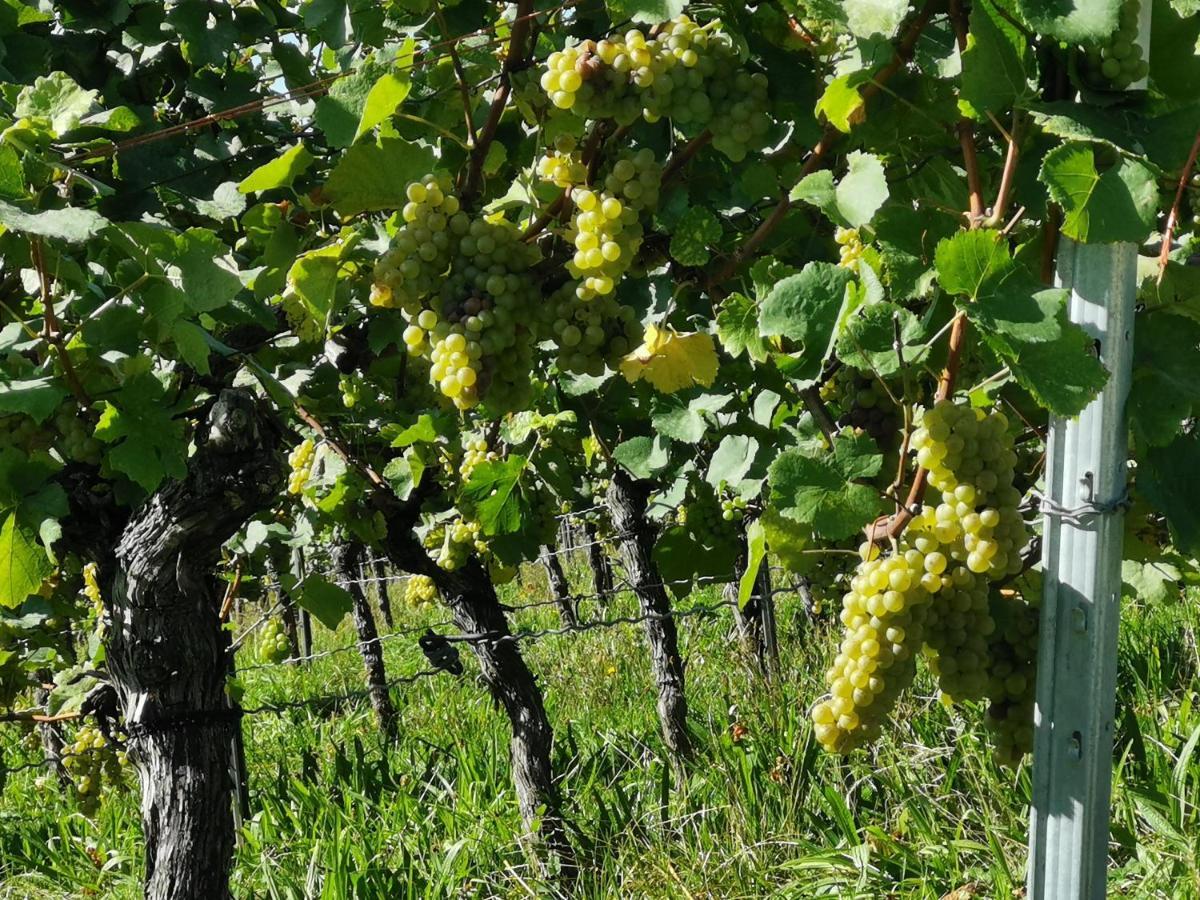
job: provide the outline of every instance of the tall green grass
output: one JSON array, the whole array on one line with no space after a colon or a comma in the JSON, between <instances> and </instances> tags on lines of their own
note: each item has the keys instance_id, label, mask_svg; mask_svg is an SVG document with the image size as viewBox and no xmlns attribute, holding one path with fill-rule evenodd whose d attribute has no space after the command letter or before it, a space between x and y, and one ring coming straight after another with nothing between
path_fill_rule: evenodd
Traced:
<instances>
[{"instance_id":1,"label":"tall green grass","mask_svg":"<svg viewBox=\"0 0 1200 900\"><path fill-rule=\"evenodd\" d=\"M585 867L577 895L592 898L1015 897L1022 889L1030 782L1028 765L1014 773L992 763L978 710L947 712L924 677L903 702L886 737L870 751L843 761L818 752L806 717L835 640L831 623L807 621L796 598L779 597L782 672L765 684L730 638L730 615L688 619L682 626L692 724L701 751L682 772L663 756L640 628L629 626L540 639L523 649L545 692L556 735L555 762L565 809ZM239 898L316 898L553 897L556 892L527 855L508 773L508 729L465 650L466 674L425 679L396 690L401 735L393 746L383 744L365 701L246 719L252 815L241 829L233 886ZM1200 898L1200 611L1194 601L1154 607L1128 603L1121 639L1110 893L1127 898ZM55 788L38 789L34 773L18 773L6 785L0 807L0 898L138 897L142 857L136 790L108 797L95 819L84 818ZM299 668L281 667L246 673L246 705L352 691L363 686L361 661L344 652ZM413 639L384 643L390 677L416 672L427 665ZM539 569L530 568L504 594L514 604L549 596ZM621 596L606 607L592 601L582 610L585 618L633 613L633 599ZM519 628L558 625L552 607L517 613ZM443 617L440 610L417 611L398 606L399 628ZM320 634L322 648L351 643L351 632ZM8 760L20 757L11 731L0 736ZM695 603L716 600L716 588L693 593Z\"/></svg>"}]
</instances>

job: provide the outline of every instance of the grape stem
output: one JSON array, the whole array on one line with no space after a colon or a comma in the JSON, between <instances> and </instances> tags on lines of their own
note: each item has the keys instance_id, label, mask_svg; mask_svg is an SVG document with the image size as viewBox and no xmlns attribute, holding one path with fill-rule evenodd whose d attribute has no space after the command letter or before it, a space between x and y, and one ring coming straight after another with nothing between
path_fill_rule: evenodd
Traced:
<instances>
[{"instance_id":1,"label":"grape stem","mask_svg":"<svg viewBox=\"0 0 1200 900\"><path fill-rule=\"evenodd\" d=\"M706 129L686 144L683 149L673 156L664 169L662 174L661 183L664 185L671 181L692 158L707 144L712 140L713 135L710 129Z\"/></svg>"},{"instance_id":2,"label":"grape stem","mask_svg":"<svg viewBox=\"0 0 1200 900\"><path fill-rule=\"evenodd\" d=\"M233 577L228 586L221 605L219 615L219 619L222 623L228 621L242 578L242 561L238 556L235 566Z\"/></svg>"},{"instance_id":3,"label":"grape stem","mask_svg":"<svg viewBox=\"0 0 1200 900\"><path fill-rule=\"evenodd\" d=\"M529 64L525 44L531 28L531 17L533 13L533 0L518 0L516 14L511 26L510 40L501 71L501 81L495 92L487 120L479 133L463 183L461 195L464 205L468 205L479 190L483 166L511 93L511 73Z\"/></svg>"},{"instance_id":4,"label":"grape stem","mask_svg":"<svg viewBox=\"0 0 1200 900\"><path fill-rule=\"evenodd\" d=\"M556 218L568 211L572 187L563 188L562 193L544 209L542 213L526 228L522 235L522 240L528 242L536 237ZM598 164L600 148L604 138L604 128L599 124L593 130L581 154L581 160L587 167L590 180L594 175L595 168Z\"/></svg>"},{"instance_id":5,"label":"grape stem","mask_svg":"<svg viewBox=\"0 0 1200 900\"><path fill-rule=\"evenodd\" d=\"M455 74L457 83L463 103L465 124L472 146L478 145L478 137L472 117L472 106L469 89L460 57L457 50L457 44L452 41L449 45L448 51ZM452 36L445 18L440 0L434 0L433 7L434 13L440 29L445 39L450 40Z\"/></svg>"},{"instance_id":6,"label":"grape stem","mask_svg":"<svg viewBox=\"0 0 1200 900\"><path fill-rule=\"evenodd\" d=\"M34 238L31 242L31 253L39 278L44 320L44 325L41 337L47 341L59 358L68 385L81 407L86 408L91 405L91 400L84 389L64 344L63 337L54 308L49 274L46 265L41 238Z\"/></svg>"},{"instance_id":7,"label":"grape stem","mask_svg":"<svg viewBox=\"0 0 1200 900\"><path fill-rule=\"evenodd\" d=\"M1161 285L1168 262L1174 231L1177 223L1184 194L1194 169L1200 149L1200 130L1198 130L1189 154L1180 175L1174 199L1165 224L1159 259L1159 271L1156 284Z\"/></svg>"}]
</instances>

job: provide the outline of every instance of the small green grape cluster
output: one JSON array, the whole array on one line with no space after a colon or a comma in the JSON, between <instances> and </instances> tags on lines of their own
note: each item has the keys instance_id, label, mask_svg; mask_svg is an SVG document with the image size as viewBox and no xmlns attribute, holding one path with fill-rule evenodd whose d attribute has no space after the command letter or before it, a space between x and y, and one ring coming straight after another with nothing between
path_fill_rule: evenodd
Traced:
<instances>
[{"instance_id":1,"label":"small green grape cluster","mask_svg":"<svg viewBox=\"0 0 1200 900\"><path fill-rule=\"evenodd\" d=\"M876 378L865 375L847 366L843 366L821 385L819 391L821 398L835 410L837 425L861 430L883 447L894 444L903 421L902 412L885 389Z\"/></svg>"},{"instance_id":2,"label":"small green grape cluster","mask_svg":"<svg viewBox=\"0 0 1200 900\"><path fill-rule=\"evenodd\" d=\"M556 137L554 148L537 161L537 174L541 179L564 189L569 189L588 182L588 170L577 147L577 143L573 137L564 134Z\"/></svg>"},{"instance_id":3,"label":"small green grape cluster","mask_svg":"<svg viewBox=\"0 0 1200 900\"><path fill-rule=\"evenodd\" d=\"M728 522L740 522L745 518L747 510L747 501L742 497L726 493L722 495L721 504L721 516L723 521Z\"/></svg>"},{"instance_id":4,"label":"small green grape cluster","mask_svg":"<svg viewBox=\"0 0 1200 900\"><path fill-rule=\"evenodd\" d=\"M106 780L113 787L123 786L122 769L126 762L126 753L115 745L94 724L84 724L76 733L73 740L65 745L63 755L63 765L72 780L77 800L84 815L93 816L99 807L99 794Z\"/></svg>"},{"instance_id":5,"label":"small green grape cluster","mask_svg":"<svg viewBox=\"0 0 1200 900\"><path fill-rule=\"evenodd\" d=\"M924 411L911 441L919 464L927 469L930 487L925 506L909 525L892 556L882 558L878 547L866 543L859 549L863 559L843 600L841 619L846 630L842 646L826 677L831 696L813 709L816 737L829 751L844 752L872 739L915 673L914 655L923 648L938 679L944 703L981 698L989 691L995 658L994 624L989 597L990 582L1021 571L1020 551L1029 537L1018 508L1020 494L1013 486L1015 456L1005 417L997 411L990 414L945 400Z\"/></svg>"},{"instance_id":6,"label":"small green grape cluster","mask_svg":"<svg viewBox=\"0 0 1200 900\"><path fill-rule=\"evenodd\" d=\"M301 297L292 287L288 287L280 297L280 307L284 313L290 329L295 336L303 343L315 343L325 338L325 329L324 324L312 315Z\"/></svg>"},{"instance_id":7,"label":"small green grape cluster","mask_svg":"<svg viewBox=\"0 0 1200 900\"><path fill-rule=\"evenodd\" d=\"M76 407L72 404L65 404L56 411L54 418L55 427L62 439L58 445L65 462L70 461L96 466L100 464L102 453L102 445L94 436L93 431L80 416Z\"/></svg>"},{"instance_id":8,"label":"small green grape cluster","mask_svg":"<svg viewBox=\"0 0 1200 900\"><path fill-rule=\"evenodd\" d=\"M694 541L704 546L713 546L732 537L729 524L723 517L723 511L714 489L706 482L696 480L690 483L685 501L676 511L676 524L685 528Z\"/></svg>"},{"instance_id":9,"label":"small green grape cluster","mask_svg":"<svg viewBox=\"0 0 1200 900\"><path fill-rule=\"evenodd\" d=\"M641 341L642 327L633 308L620 303L612 295L586 300L579 298L577 282L569 282L554 293L540 308L542 335L555 344L557 351L556 361L560 370L581 374L602 375L606 366L615 367L619 360Z\"/></svg>"},{"instance_id":10,"label":"small green grape cluster","mask_svg":"<svg viewBox=\"0 0 1200 900\"><path fill-rule=\"evenodd\" d=\"M533 359L533 335L527 324L541 297L539 287L528 271L541 256L535 245L523 243L516 228L499 215L473 218L459 209L458 200L450 191L448 179L431 176L408 186L409 202L402 211L406 222L377 264L372 299L376 305L398 307L407 324L402 336L409 354L430 360L430 382L461 411L477 406L485 396L499 409L519 407L532 388L529 375Z\"/></svg>"},{"instance_id":11,"label":"small green grape cluster","mask_svg":"<svg viewBox=\"0 0 1200 900\"><path fill-rule=\"evenodd\" d=\"M464 451L462 460L459 467L459 475L462 480L467 480L478 465L483 462L495 460L499 458L496 452L489 450L486 438L482 437L475 437L464 440Z\"/></svg>"},{"instance_id":12,"label":"small green grape cluster","mask_svg":"<svg viewBox=\"0 0 1200 900\"><path fill-rule=\"evenodd\" d=\"M1087 46L1084 51L1085 69L1085 78L1092 86L1103 89L1124 90L1147 76L1149 70L1147 61L1142 58L1144 50L1137 42L1140 16L1140 0L1126 0L1120 6L1118 28L1105 43Z\"/></svg>"},{"instance_id":13,"label":"small green grape cluster","mask_svg":"<svg viewBox=\"0 0 1200 900\"><path fill-rule=\"evenodd\" d=\"M339 386L344 406L348 409L352 409L363 400L367 392L367 386L365 380L360 376L355 374L339 375Z\"/></svg>"},{"instance_id":14,"label":"small green grape cluster","mask_svg":"<svg viewBox=\"0 0 1200 900\"><path fill-rule=\"evenodd\" d=\"M702 27L683 14L661 26L650 36L636 28L597 42L590 41L550 54L540 83L553 104L560 109L569 109L586 119L612 119L623 125L629 125L640 116L650 123L668 117L681 128L696 131L707 128L713 132L713 146L735 162L743 159L749 150L762 147L772 123L768 111L767 78L761 73L751 73L736 53L732 40L715 20Z\"/></svg>"},{"instance_id":15,"label":"small green grape cluster","mask_svg":"<svg viewBox=\"0 0 1200 900\"><path fill-rule=\"evenodd\" d=\"M437 589L432 577L421 575L414 575L406 580L404 598L406 603L414 607L423 609L431 606L437 597Z\"/></svg>"},{"instance_id":16,"label":"small green grape cluster","mask_svg":"<svg viewBox=\"0 0 1200 900\"><path fill-rule=\"evenodd\" d=\"M995 757L1001 765L1014 766L1033 749L1033 720L1040 613L1036 597L1030 602L1016 592L993 591L991 599L991 615L997 626L990 639L987 696L990 701L985 721L995 740Z\"/></svg>"},{"instance_id":17,"label":"small green grape cluster","mask_svg":"<svg viewBox=\"0 0 1200 900\"><path fill-rule=\"evenodd\" d=\"M834 238L839 247L839 266L850 269L856 269L858 261L862 258L865 247L859 229L839 227L835 231Z\"/></svg>"},{"instance_id":18,"label":"small green grape cluster","mask_svg":"<svg viewBox=\"0 0 1200 900\"><path fill-rule=\"evenodd\" d=\"M619 199L625 206L640 212L655 209L658 203L663 171L652 150L643 148L636 150L623 150L616 157L610 169L603 179L603 194Z\"/></svg>"},{"instance_id":19,"label":"small green grape cluster","mask_svg":"<svg viewBox=\"0 0 1200 900\"><path fill-rule=\"evenodd\" d=\"M291 650L291 644L282 621L277 618L271 618L263 625L257 644L258 656L264 663L279 664L289 657Z\"/></svg>"},{"instance_id":20,"label":"small green grape cluster","mask_svg":"<svg viewBox=\"0 0 1200 900\"><path fill-rule=\"evenodd\" d=\"M481 538L480 524L459 516L454 519L431 528L424 538L424 546L433 551L436 564L445 571L455 571L467 562L473 551L484 555L489 549L487 542Z\"/></svg>"},{"instance_id":21,"label":"small green grape cluster","mask_svg":"<svg viewBox=\"0 0 1200 900\"><path fill-rule=\"evenodd\" d=\"M316 447L312 439L305 439L293 449L288 458L290 469L289 481L287 489L289 494L298 494L302 492L312 473L316 455Z\"/></svg>"},{"instance_id":22,"label":"small green grape cluster","mask_svg":"<svg viewBox=\"0 0 1200 900\"><path fill-rule=\"evenodd\" d=\"M576 209L566 235L576 250L566 266L571 277L577 281L576 292L580 299L587 300L612 294L617 283L629 268L642 242L643 232L637 211L614 197L588 190L580 190L573 193Z\"/></svg>"},{"instance_id":23,"label":"small green grape cluster","mask_svg":"<svg viewBox=\"0 0 1200 900\"><path fill-rule=\"evenodd\" d=\"M48 450L50 445L47 434L28 416L18 415L0 416L0 447L13 447L27 454L39 450Z\"/></svg>"}]
</instances>

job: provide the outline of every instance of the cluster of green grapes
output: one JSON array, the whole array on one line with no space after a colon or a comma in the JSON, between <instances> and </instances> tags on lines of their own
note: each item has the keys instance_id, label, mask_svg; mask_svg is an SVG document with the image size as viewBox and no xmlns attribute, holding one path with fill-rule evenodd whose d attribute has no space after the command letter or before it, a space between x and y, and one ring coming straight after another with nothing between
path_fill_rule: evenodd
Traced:
<instances>
[{"instance_id":1,"label":"cluster of green grapes","mask_svg":"<svg viewBox=\"0 0 1200 900\"><path fill-rule=\"evenodd\" d=\"M574 192L576 210L571 219L566 236L576 250L565 267L577 282L576 293L583 301L613 293L617 283L630 266L642 242L643 231L637 211L616 198L585 189Z\"/></svg>"},{"instance_id":2,"label":"cluster of green grapes","mask_svg":"<svg viewBox=\"0 0 1200 900\"><path fill-rule=\"evenodd\" d=\"M424 539L424 546L433 552L436 564L445 571L453 571L464 565L473 552L486 553L489 549L486 541L482 539L480 524L459 516L448 522L439 524L430 529Z\"/></svg>"},{"instance_id":3,"label":"cluster of green grapes","mask_svg":"<svg viewBox=\"0 0 1200 900\"><path fill-rule=\"evenodd\" d=\"M361 376L356 374L344 374L339 377L339 386L344 406L348 409L354 408L366 397L367 386L366 380Z\"/></svg>"},{"instance_id":4,"label":"cluster of green grapes","mask_svg":"<svg viewBox=\"0 0 1200 900\"><path fill-rule=\"evenodd\" d=\"M27 453L48 449L50 445L46 433L29 417L21 415L0 416L0 447L12 447Z\"/></svg>"},{"instance_id":5,"label":"cluster of green grapes","mask_svg":"<svg viewBox=\"0 0 1200 900\"><path fill-rule=\"evenodd\" d=\"M867 543L860 549L863 559L843 600L844 641L826 677L831 696L813 708L816 738L828 749L842 753L874 738L899 695L915 675L915 654L923 647L947 703L983 698L991 682L995 625L989 598L992 582L1022 570L1021 550L1029 536L1018 509L1020 494L1013 486L1015 456L1005 417L943 400L925 411L911 439L918 463L928 470L929 488L922 511L913 519L891 556L883 557L878 547Z\"/></svg>"},{"instance_id":6,"label":"cluster of green grapes","mask_svg":"<svg viewBox=\"0 0 1200 900\"><path fill-rule=\"evenodd\" d=\"M416 608L429 608L437 597L437 589L432 577L421 575L414 575L406 580L404 598L406 603Z\"/></svg>"},{"instance_id":7,"label":"cluster of green grapes","mask_svg":"<svg viewBox=\"0 0 1200 900\"><path fill-rule=\"evenodd\" d=\"M73 740L64 746L63 765L72 779L79 804L85 815L93 815L99 807L99 794L106 778L111 787L123 786L122 768L126 761L126 753L105 737L95 725L85 724L77 731Z\"/></svg>"},{"instance_id":8,"label":"cluster of green grapes","mask_svg":"<svg viewBox=\"0 0 1200 900\"><path fill-rule=\"evenodd\" d=\"M541 329L546 338L554 342L557 349L557 364L560 370L582 374L601 375L607 366L615 367L620 359L640 342L643 329L633 308L620 303L610 295L587 300L579 298L576 282L569 282L557 291L540 307Z\"/></svg>"},{"instance_id":9,"label":"cluster of green grapes","mask_svg":"<svg viewBox=\"0 0 1200 900\"><path fill-rule=\"evenodd\" d=\"M102 445L94 436L93 430L81 417L73 404L64 404L55 413L54 424L62 440L58 445L65 461L72 461L94 466L100 464L102 453Z\"/></svg>"},{"instance_id":10,"label":"cluster of green grapes","mask_svg":"<svg viewBox=\"0 0 1200 900\"><path fill-rule=\"evenodd\" d=\"M289 494L300 494L311 476L315 460L315 453L316 447L312 439L305 439L293 449L288 458L290 472L287 490Z\"/></svg>"},{"instance_id":11,"label":"cluster of green grapes","mask_svg":"<svg viewBox=\"0 0 1200 900\"><path fill-rule=\"evenodd\" d=\"M727 493L723 493L721 501L721 516L724 522L739 522L745 518L747 507L747 503L745 499L739 496L731 495Z\"/></svg>"},{"instance_id":12,"label":"cluster of green grapes","mask_svg":"<svg viewBox=\"0 0 1200 900\"><path fill-rule=\"evenodd\" d=\"M689 483L687 494L684 503L679 506L675 514L676 524L685 528L694 541L705 546L712 546L731 538L728 520L724 519L722 506L714 489L707 482L696 480Z\"/></svg>"},{"instance_id":13,"label":"cluster of green grapes","mask_svg":"<svg viewBox=\"0 0 1200 900\"><path fill-rule=\"evenodd\" d=\"M1146 77L1148 73L1148 63L1143 57L1143 48L1137 43L1140 17L1140 0L1126 0L1120 6L1118 28L1105 43L1084 47L1085 79L1093 86L1104 89L1123 90Z\"/></svg>"},{"instance_id":14,"label":"cluster of green grapes","mask_svg":"<svg viewBox=\"0 0 1200 900\"><path fill-rule=\"evenodd\" d=\"M482 437L467 438L464 444L464 451L462 460L459 467L459 476L464 481L469 479L476 466L483 462L496 460L499 456L496 452L489 450L486 438Z\"/></svg>"},{"instance_id":15,"label":"cluster of green grapes","mask_svg":"<svg viewBox=\"0 0 1200 900\"><path fill-rule=\"evenodd\" d=\"M883 447L893 444L903 423L903 413L877 379L863 374L844 365L820 386L820 397L837 412L836 422L839 426L861 429Z\"/></svg>"},{"instance_id":16,"label":"cluster of green grapes","mask_svg":"<svg viewBox=\"0 0 1200 900\"><path fill-rule=\"evenodd\" d=\"M995 757L1003 765L1014 765L1026 754L1033 751L1033 715L1040 614L1036 596L1031 603L1015 592L1000 590L992 594L992 617L997 625L990 639L987 696L990 702L985 721L995 740Z\"/></svg>"},{"instance_id":17,"label":"cluster of green grapes","mask_svg":"<svg viewBox=\"0 0 1200 900\"><path fill-rule=\"evenodd\" d=\"M473 218L461 211L447 179L431 176L409 185L403 226L376 265L372 302L380 306L399 308L407 324L402 336L410 355L430 359L430 382L461 411L475 407L485 395L499 408L517 407L529 391L534 337L526 324L541 298L538 284L528 272L541 256L535 245L523 243L516 228L500 216Z\"/></svg>"},{"instance_id":18,"label":"cluster of green grapes","mask_svg":"<svg viewBox=\"0 0 1200 900\"><path fill-rule=\"evenodd\" d=\"M767 77L748 71L729 37L715 20L702 27L683 14L647 34L637 28L596 42L590 40L551 54L540 84L553 104L588 119L611 119L628 126L640 116L650 123L666 118L689 131L712 130L714 146L735 162L743 159L749 150L763 146L772 123L768 111Z\"/></svg>"},{"instance_id":19,"label":"cluster of green grapes","mask_svg":"<svg viewBox=\"0 0 1200 900\"><path fill-rule=\"evenodd\" d=\"M277 664L282 662L289 657L291 650L291 644L282 621L276 618L271 618L265 623L259 635L257 643L257 654L260 660L267 663Z\"/></svg>"},{"instance_id":20,"label":"cluster of green grapes","mask_svg":"<svg viewBox=\"0 0 1200 900\"><path fill-rule=\"evenodd\" d=\"M835 231L834 238L839 247L839 266L851 269L856 269L858 260L862 257L865 246L858 229L838 227Z\"/></svg>"},{"instance_id":21,"label":"cluster of green grapes","mask_svg":"<svg viewBox=\"0 0 1200 900\"><path fill-rule=\"evenodd\" d=\"M577 149L577 142L572 136L563 134L555 138L554 149L538 160L537 173L541 179L564 189L569 189L585 183L588 179L588 169Z\"/></svg>"}]
</instances>

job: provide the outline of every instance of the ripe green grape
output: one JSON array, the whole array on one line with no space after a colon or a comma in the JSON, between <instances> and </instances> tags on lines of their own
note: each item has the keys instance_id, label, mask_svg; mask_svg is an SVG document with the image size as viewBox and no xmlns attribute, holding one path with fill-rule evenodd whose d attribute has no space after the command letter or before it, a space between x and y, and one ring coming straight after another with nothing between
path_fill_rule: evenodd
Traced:
<instances>
[{"instance_id":1,"label":"ripe green grape","mask_svg":"<svg viewBox=\"0 0 1200 900\"><path fill-rule=\"evenodd\" d=\"M282 663L290 655L291 649L290 641L281 619L271 618L262 627L257 644L258 657L264 662L274 664Z\"/></svg>"},{"instance_id":2,"label":"ripe green grape","mask_svg":"<svg viewBox=\"0 0 1200 900\"><path fill-rule=\"evenodd\" d=\"M404 598L406 603L416 608L429 608L437 597L437 588L432 578L422 575L414 575L406 580Z\"/></svg>"},{"instance_id":3,"label":"ripe green grape","mask_svg":"<svg viewBox=\"0 0 1200 900\"><path fill-rule=\"evenodd\" d=\"M433 551L435 562L442 570L453 571L464 565L474 551L483 554L488 551L488 544L482 538L479 524L459 516L454 519L431 528L424 538L424 546Z\"/></svg>"},{"instance_id":4,"label":"ripe green grape","mask_svg":"<svg viewBox=\"0 0 1200 900\"><path fill-rule=\"evenodd\" d=\"M676 523L684 527L693 540L704 546L714 546L724 541L733 539L733 532L729 522L723 518L721 505L713 488L707 482L696 481L689 483L686 501L676 510Z\"/></svg>"},{"instance_id":5,"label":"ripe green grape","mask_svg":"<svg viewBox=\"0 0 1200 900\"><path fill-rule=\"evenodd\" d=\"M1038 646L1039 614L1037 599L1027 600L1016 592L994 591L991 597L991 613L998 626L990 639L987 696L990 701L985 723L994 736L996 760L1003 765L1013 766L1025 755L1032 752L1034 698L1036 686L1036 659Z\"/></svg>"},{"instance_id":6,"label":"ripe green grape","mask_svg":"<svg viewBox=\"0 0 1200 900\"><path fill-rule=\"evenodd\" d=\"M420 181L410 183L405 191L408 201L400 212L404 223L397 232L389 248L376 262L371 299L372 304L383 307L403 309L415 315L420 309L420 300L437 290L440 278L449 266L455 239L465 233L471 221L461 210L458 198L452 191L452 184L448 176L437 176L430 174Z\"/></svg>"},{"instance_id":7,"label":"ripe green grape","mask_svg":"<svg viewBox=\"0 0 1200 900\"><path fill-rule=\"evenodd\" d=\"M557 350L556 362L560 370L581 374L602 375L606 366L615 368L620 359L641 341L642 327L634 310L620 303L611 295L584 300L579 297L578 282L569 282L553 294L539 309L539 329L542 338L553 342Z\"/></svg>"},{"instance_id":8,"label":"ripe green grape","mask_svg":"<svg viewBox=\"0 0 1200 900\"><path fill-rule=\"evenodd\" d=\"M1140 0L1126 0L1120 6L1118 28L1105 42L1085 46L1081 68L1086 81L1093 87L1110 90L1125 90L1148 75L1148 62L1143 58L1144 48L1137 43L1141 8Z\"/></svg>"},{"instance_id":9,"label":"ripe green grape","mask_svg":"<svg viewBox=\"0 0 1200 900\"><path fill-rule=\"evenodd\" d=\"M291 471L287 489L289 494L298 494L302 492L311 475L315 459L315 443L310 439L304 439L289 455L288 460Z\"/></svg>"},{"instance_id":10,"label":"ripe green grape","mask_svg":"<svg viewBox=\"0 0 1200 900\"><path fill-rule=\"evenodd\" d=\"M612 294L618 282L630 266L642 241L643 233L637 212L615 197L589 190L574 192L576 208L566 235L576 250L566 267L571 277L579 282L576 288L577 296L584 301Z\"/></svg>"},{"instance_id":11,"label":"ripe green grape","mask_svg":"<svg viewBox=\"0 0 1200 900\"><path fill-rule=\"evenodd\" d=\"M64 746L63 765L72 781L76 798L84 815L93 816L99 808L99 796L106 780L112 787L124 787L122 769L126 762L125 752L104 736L96 725L84 724L75 734L73 739Z\"/></svg>"}]
</instances>

